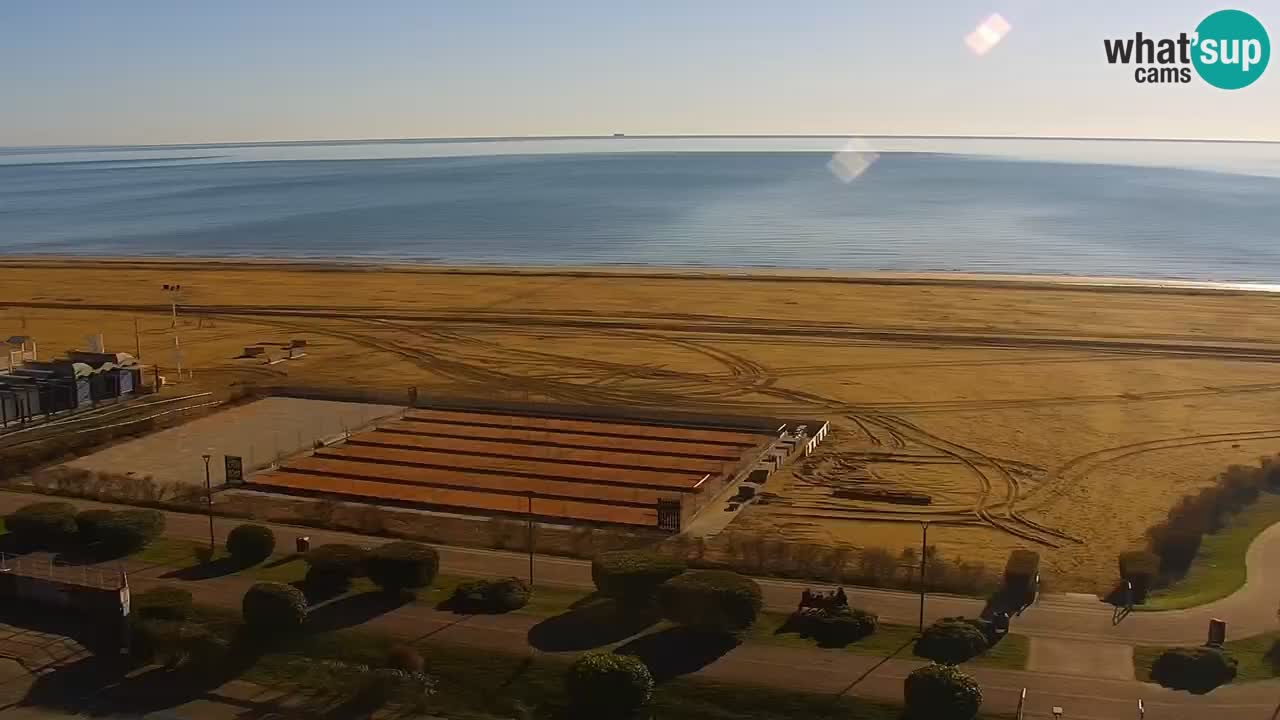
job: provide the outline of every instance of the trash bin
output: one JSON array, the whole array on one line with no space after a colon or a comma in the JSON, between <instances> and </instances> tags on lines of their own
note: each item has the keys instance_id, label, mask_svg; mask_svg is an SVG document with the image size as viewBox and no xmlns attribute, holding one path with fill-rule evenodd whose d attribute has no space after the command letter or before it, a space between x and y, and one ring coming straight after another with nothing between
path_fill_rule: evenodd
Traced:
<instances>
[{"instance_id":1,"label":"trash bin","mask_svg":"<svg viewBox=\"0 0 1280 720\"><path fill-rule=\"evenodd\" d=\"M296 550L299 554L309 552L310 542L309 536L301 536L296 539Z\"/></svg>"},{"instance_id":2,"label":"trash bin","mask_svg":"<svg viewBox=\"0 0 1280 720\"><path fill-rule=\"evenodd\" d=\"M1214 618L1209 621L1208 646L1220 647L1224 644L1226 631L1226 622L1220 619Z\"/></svg>"}]
</instances>

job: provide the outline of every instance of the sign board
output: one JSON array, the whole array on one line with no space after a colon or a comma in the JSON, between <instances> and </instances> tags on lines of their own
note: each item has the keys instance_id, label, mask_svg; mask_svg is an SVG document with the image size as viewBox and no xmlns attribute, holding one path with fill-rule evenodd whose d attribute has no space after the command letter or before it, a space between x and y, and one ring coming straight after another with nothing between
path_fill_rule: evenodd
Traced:
<instances>
[{"instance_id":1,"label":"sign board","mask_svg":"<svg viewBox=\"0 0 1280 720\"><path fill-rule=\"evenodd\" d=\"M659 500L657 509L658 523L659 529L671 532L680 532L680 511L681 507L679 501Z\"/></svg>"},{"instance_id":2,"label":"sign board","mask_svg":"<svg viewBox=\"0 0 1280 720\"><path fill-rule=\"evenodd\" d=\"M127 617L130 615L131 605L131 597L129 588L127 585L120 588L119 591L120 604L122 612L122 616Z\"/></svg>"},{"instance_id":3,"label":"sign board","mask_svg":"<svg viewBox=\"0 0 1280 720\"><path fill-rule=\"evenodd\" d=\"M241 456L224 456L225 460L225 479L227 484L243 484L243 462Z\"/></svg>"},{"instance_id":4,"label":"sign board","mask_svg":"<svg viewBox=\"0 0 1280 720\"><path fill-rule=\"evenodd\" d=\"M418 386L410 386L408 389L408 405L411 407L416 407L418 399Z\"/></svg>"}]
</instances>

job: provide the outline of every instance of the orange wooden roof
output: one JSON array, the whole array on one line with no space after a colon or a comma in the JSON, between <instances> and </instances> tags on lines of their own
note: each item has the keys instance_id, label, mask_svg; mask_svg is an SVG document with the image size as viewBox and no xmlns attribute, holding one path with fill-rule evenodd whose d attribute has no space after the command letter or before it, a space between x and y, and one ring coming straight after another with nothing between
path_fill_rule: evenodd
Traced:
<instances>
[{"instance_id":1,"label":"orange wooden roof","mask_svg":"<svg viewBox=\"0 0 1280 720\"><path fill-rule=\"evenodd\" d=\"M505 427L509 426L556 431L566 431L611 436L661 438L723 444L749 447L760 442L762 436L750 433L704 429L698 429L597 420L573 420L492 413L471 412L425 409L415 409L408 412L405 418L432 420L461 424Z\"/></svg>"},{"instance_id":2,"label":"orange wooden roof","mask_svg":"<svg viewBox=\"0 0 1280 720\"><path fill-rule=\"evenodd\" d=\"M632 438L604 436L579 433L547 431L517 427L496 427L418 420L380 424L379 429L420 435L490 439L554 446L593 448L615 450L633 450L647 454L725 460L736 459L744 452L745 447L655 438Z\"/></svg>"}]
</instances>

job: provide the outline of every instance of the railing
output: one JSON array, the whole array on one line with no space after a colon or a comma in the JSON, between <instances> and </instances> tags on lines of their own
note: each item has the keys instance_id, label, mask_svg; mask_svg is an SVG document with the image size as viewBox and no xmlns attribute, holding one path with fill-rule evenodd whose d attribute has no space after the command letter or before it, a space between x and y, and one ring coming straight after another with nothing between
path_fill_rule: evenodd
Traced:
<instances>
[{"instance_id":1,"label":"railing","mask_svg":"<svg viewBox=\"0 0 1280 720\"><path fill-rule=\"evenodd\" d=\"M66 584L110 590L115 590L125 586L123 567L113 569L84 565L75 565L57 562L50 556L22 556L0 553L0 572L27 577L57 581Z\"/></svg>"}]
</instances>

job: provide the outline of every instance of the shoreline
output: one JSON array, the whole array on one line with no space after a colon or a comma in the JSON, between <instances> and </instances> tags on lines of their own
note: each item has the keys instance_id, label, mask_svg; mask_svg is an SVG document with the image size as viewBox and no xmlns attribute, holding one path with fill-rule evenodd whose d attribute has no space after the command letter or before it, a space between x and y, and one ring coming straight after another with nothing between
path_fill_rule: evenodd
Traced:
<instances>
[{"instance_id":1,"label":"shoreline","mask_svg":"<svg viewBox=\"0 0 1280 720\"><path fill-rule=\"evenodd\" d=\"M585 265L517 265L455 264L432 261L352 258L214 257L26 255L0 256L0 268L65 269L107 269L123 267L194 270L279 270L309 272L383 272L407 274L512 277L617 278L768 282L800 282L860 285L977 287L1137 293L1241 295L1280 293L1280 283L1191 279L961 271L832 270L770 266L733 267L669 266L630 264Z\"/></svg>"}]
</instances>

